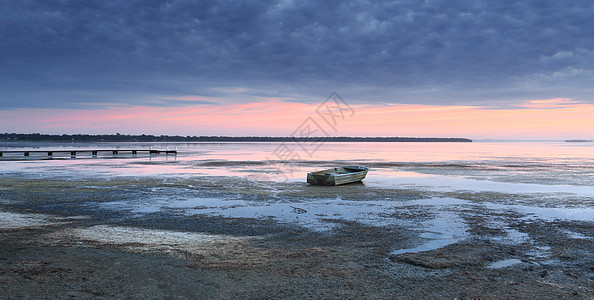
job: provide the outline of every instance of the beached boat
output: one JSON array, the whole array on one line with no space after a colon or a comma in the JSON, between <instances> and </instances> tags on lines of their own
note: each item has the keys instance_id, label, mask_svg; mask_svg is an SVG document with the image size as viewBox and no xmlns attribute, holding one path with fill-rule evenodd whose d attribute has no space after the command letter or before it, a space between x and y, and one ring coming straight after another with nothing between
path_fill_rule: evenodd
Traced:
<instances>
[{"instance_id":1,"label":"beached boat","mask_svg":"<svg viewBox=\"0 0 594 300\"><path fill-rule=\"evenodd\" d=\"M307 173L307 182L313 185L327 185L331 186L357 182L361 181L367 175L368 169L367 167L359 166L346 166L344 167L340 167Z\"/></svg>"}]
</instances>

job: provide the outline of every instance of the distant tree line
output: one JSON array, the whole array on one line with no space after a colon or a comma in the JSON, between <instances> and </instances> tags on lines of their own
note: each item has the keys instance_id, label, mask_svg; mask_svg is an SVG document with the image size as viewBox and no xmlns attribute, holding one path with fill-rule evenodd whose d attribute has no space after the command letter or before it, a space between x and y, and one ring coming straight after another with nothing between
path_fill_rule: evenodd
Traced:
<instances>
[{"instance_id":1,"label":"distant tree line","mask_svg":"<svg viewBox=\"0 0 594 300\"><path fill-rule=\"evenodd\" d=\"M321 140L329 142L472 142L472 139L462 138L428 138L406 137L271 137L251 136L241 137L219 136L178 136L162 135L158 136L145 134L139 135L107 134L100 135L78 134L71 134L55 135L35 133L28 134L10 133L0 133L0 141L5 142L30 141L33 142L274 142L297 141L319 141Z\"/></svg>"}]
</instances>

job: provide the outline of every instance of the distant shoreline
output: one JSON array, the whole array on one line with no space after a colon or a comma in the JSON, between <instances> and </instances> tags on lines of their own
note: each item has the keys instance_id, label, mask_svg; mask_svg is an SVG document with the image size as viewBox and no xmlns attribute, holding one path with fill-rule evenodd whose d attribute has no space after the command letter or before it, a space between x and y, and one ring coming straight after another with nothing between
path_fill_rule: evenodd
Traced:
<instances>
[{"instance_id":1,"label":"distant shoreline","mask_svg":"<svg viewBox=\"0 0 594 300\"><path fill-rule=\"evenodd\" d=\"M310 142L407 142L472 142L472 140L467 138L432 138L410 137L268 137L252 136L242 137L220 136L176 136L162 135L158 136L152 135L124 135L120 134L106 135L90 135L84 134L60 135L40 134L36 133L30 134L2 133L0 136L0 142L106 142L301 142L305 141Z\"/></svg>"},{"instance_id":2,"label":"distant shoreline","mask_svg":"<svg viewBox=\"0 0 594 300\"><path fill-rule=\"evenodd\" d=\"M565 142L574 143L583 143L594 142L591 140L577 139L574 139L570 140L565 140Z\"/></svg>"}]
</instances>

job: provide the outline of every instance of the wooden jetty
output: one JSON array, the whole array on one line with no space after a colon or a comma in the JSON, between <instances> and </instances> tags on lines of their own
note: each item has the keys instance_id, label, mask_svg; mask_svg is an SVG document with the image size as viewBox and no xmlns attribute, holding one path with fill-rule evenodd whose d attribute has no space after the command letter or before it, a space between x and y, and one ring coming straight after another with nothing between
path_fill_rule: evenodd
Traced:
<instances>
[{"instance_id":1,"label":"wooden jetty","mask_svg":"<svg viewBox=\"0 0 594 300\"><path fill-rule=\"evenodd\" d=\"M46 156L51 157L57 154L63 153L70 154L71 157L75 157L78 155L88 155L97 156L101 153L102 155L106 155L133 154L133 155L141 153L152 154L177 154L177 150L170 150L168 149L164 150L142 149L99 149L97 150L0 150L0 157L2 157L6 154L21 154L24 156L31 156L31 154L46 154ZM35 155L38 156L43 156L41 155Z\"/></svg>"}]
</instances>

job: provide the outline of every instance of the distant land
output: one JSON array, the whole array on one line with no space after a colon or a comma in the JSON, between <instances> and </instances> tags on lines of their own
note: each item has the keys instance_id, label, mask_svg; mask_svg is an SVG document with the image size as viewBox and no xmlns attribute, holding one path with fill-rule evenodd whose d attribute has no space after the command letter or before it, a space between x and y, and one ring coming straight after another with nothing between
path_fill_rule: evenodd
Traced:
<instances>
[{"instance_id":1,"label":"distant land","mask_svg":"<svg viewBox=\"0 0 594 300\"><path fill-rule=\"evenodd\" d=\"M178 136L162 135L158 136L152 135L133 135L113 134L103 135L71 134L55 135L34 133L30 134L4 133L0 133L0 142L100 142L280 142L303 141L318 141L322 140L326 142L472 142L472 139L462 138L430 138L408 137L305 137L265 137L253 136L241 137L219 136Z\"/></svg>"},{"instance_id":2,"label":"distant land","mask_svg":"<svg viewBox=\"0 0 594 300\"><path fill-rule=\"evenodd\" d=\"M565 142L579 143L586 142L593 142L592 140L576 139L573 139L569 140L565 140Z\"/></svg>"}]
</instances>

